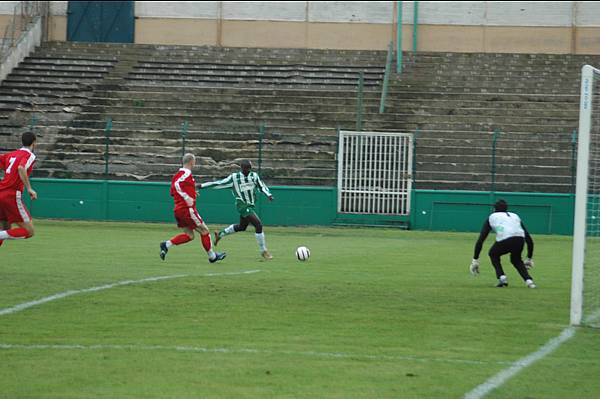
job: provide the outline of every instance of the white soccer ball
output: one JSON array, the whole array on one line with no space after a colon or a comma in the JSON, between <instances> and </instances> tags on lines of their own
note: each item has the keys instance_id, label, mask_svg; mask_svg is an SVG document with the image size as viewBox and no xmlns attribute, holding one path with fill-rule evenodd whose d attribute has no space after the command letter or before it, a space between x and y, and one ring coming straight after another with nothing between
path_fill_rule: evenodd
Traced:
<instances>
[{"instance_id":1,"label":"white soccer ball","mask_svg":"<svg viewBox=\"0 0 600 399\"><path fill-rule=\"evenodd\" d=\"M310 251L307 247L303 246L301 246L296 249L296 255L298 260L301 261L305 261L309 259L310 255Z\"/></svg>"}]
</instances>

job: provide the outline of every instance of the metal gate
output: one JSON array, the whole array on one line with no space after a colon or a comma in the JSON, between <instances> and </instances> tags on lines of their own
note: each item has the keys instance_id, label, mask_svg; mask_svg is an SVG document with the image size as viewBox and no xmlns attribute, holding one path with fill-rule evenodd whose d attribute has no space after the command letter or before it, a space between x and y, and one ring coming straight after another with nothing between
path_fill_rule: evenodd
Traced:
<instances>
[{"instance_id":1,"label":"metal gate","mask_svg":"<svg viewBox=\"0 0 600 399\"><path fill-rule=\"evenodd\" d=\"M127 43L134 43L134 1L68 1L67 41L94 42Z\"/></svg>"},{"instance_id":2,"label":"metal gate","mask_svg":"<svg viewBox=\"0 0 600 399\"><path fill-rule=\"evenodd\" d=\"M341 131L339 139L338 160L338 212L343 213L398 215L408 215L410 211L410 196L412 184L412 144L413 138L411 134L401 133L388 133Z\"/></svg>"}]
</instances>

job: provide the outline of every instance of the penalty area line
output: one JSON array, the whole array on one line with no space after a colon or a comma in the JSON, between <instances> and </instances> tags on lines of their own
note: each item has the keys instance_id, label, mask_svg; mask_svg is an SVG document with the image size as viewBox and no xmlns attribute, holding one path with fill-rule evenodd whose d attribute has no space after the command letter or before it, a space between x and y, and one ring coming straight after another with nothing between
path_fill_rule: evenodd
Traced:
<instances>
[{"instance_id":1,"label":"penalty area line","mask_svg":"<svg viewBox=\"0 0 600 399\"><path fill-rule=\"evenodd\" d=\"M127 280L79 290L70 290L45 297L40 299L19 304L8 308L0 309L0 316L17 313L26 309L60 299L75 295L101 291L117 287L167 280L188 277L208 277L231 276L257 273L262 270L248 270L248 271L217 273L193 274L179 274L175 275L151 277L137 280Z\"/></svg>"},{"instance_id":2,"label":"penalty area line","mask_svg":"<svg viewBox=\"0 0 600 399\"><path fill-rule=\"evenodd\" d=\"M574 337L576 331L574 327L568 327L562 331L560 335L550 340L538 350L514 362L510 367L503 370L469 392L465 394L464 399L479 399L485 396L502 385L511 378L527 367L550 354L565 342Z\"/></svg>"}]
</instances>

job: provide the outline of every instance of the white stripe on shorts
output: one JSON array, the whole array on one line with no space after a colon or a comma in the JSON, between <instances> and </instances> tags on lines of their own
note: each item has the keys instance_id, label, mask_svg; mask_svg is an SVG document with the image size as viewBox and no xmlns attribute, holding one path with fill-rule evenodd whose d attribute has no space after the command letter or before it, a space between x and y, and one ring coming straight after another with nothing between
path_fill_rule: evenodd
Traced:
<instances>
[{"instance_id":1,"label":"white stripe on shorts","mask_svg":"<svg viewBox=\"0 0 600 399\"><path fill-rule=\"evenodd\" d=\"M202 224L202 221L194 208L188 208L190 213L190 216L191 218L198 227Z\"/></svg>"},{"instance_id":2,"label":"white stripe on shorts","mask_svg":"<svg viewBox=\"0 0 600 399\"><path fill-rule=\"evenodd\" d=\"M22 201L22 194L20 191L16 191L16 202L19 213L21 217L25 223L29 223L31 220L26 210Z\"/></svg>"}]
</instances>

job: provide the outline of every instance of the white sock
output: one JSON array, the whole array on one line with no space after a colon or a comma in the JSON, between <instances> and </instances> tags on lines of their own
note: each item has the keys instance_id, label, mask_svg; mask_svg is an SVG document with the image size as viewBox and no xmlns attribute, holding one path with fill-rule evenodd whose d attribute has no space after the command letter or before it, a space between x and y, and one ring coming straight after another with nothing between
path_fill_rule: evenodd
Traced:
<instances>
[{"instance_id":1,"label":"white sock","mask_svg":"<svg viewBox=\"0 0 600 399\"><path fill-rule=\"evenodd\" d=\"M0 240L3 240L11 238L8 234L6 230L2 230L4 231L0 231Z\"/></svg>"},{"instance_id":2,"label":"white sock","mask_svg":"<svg viewBox=\"0 0 600 399\"><path fill-rule=\"evenodd\" d=\"M234 225L232 224L223 230L224 234L227 235L235 233Z\"/></svg>"},{"instance_id":3,"label":"white sock","mask_svg":"<svg viewBox=\"0 0 600 399\"><path fill-rule=\"evenodd\" d=\"M257 242L259 246L261 252L262 252L266 251L266 247L264 231L263 233L257 234L255 234Z\"/></svg>"},{"instance_id":4,"label":"white sock","mask_svg":"<svg viewBox=\"0 0 600 399\"><path fill-rule=\"evenodd\" d=\"M210 260L212 260L216 258L216 256L215 252L211 249L208 251L207 252L208 256Z\"/></svg>"},{"instance_id":5,"label":"white sock","mask_svg":"<svg viewBox=\"0 0 600 399\"><path fill-rule=\"evenodd\" d=\"M172 244L171 240L167 240L169 241L165 241L167 242L165 243L168 250L172 245L173 247L173 242Z\"/></svg>"}]
</instances>

